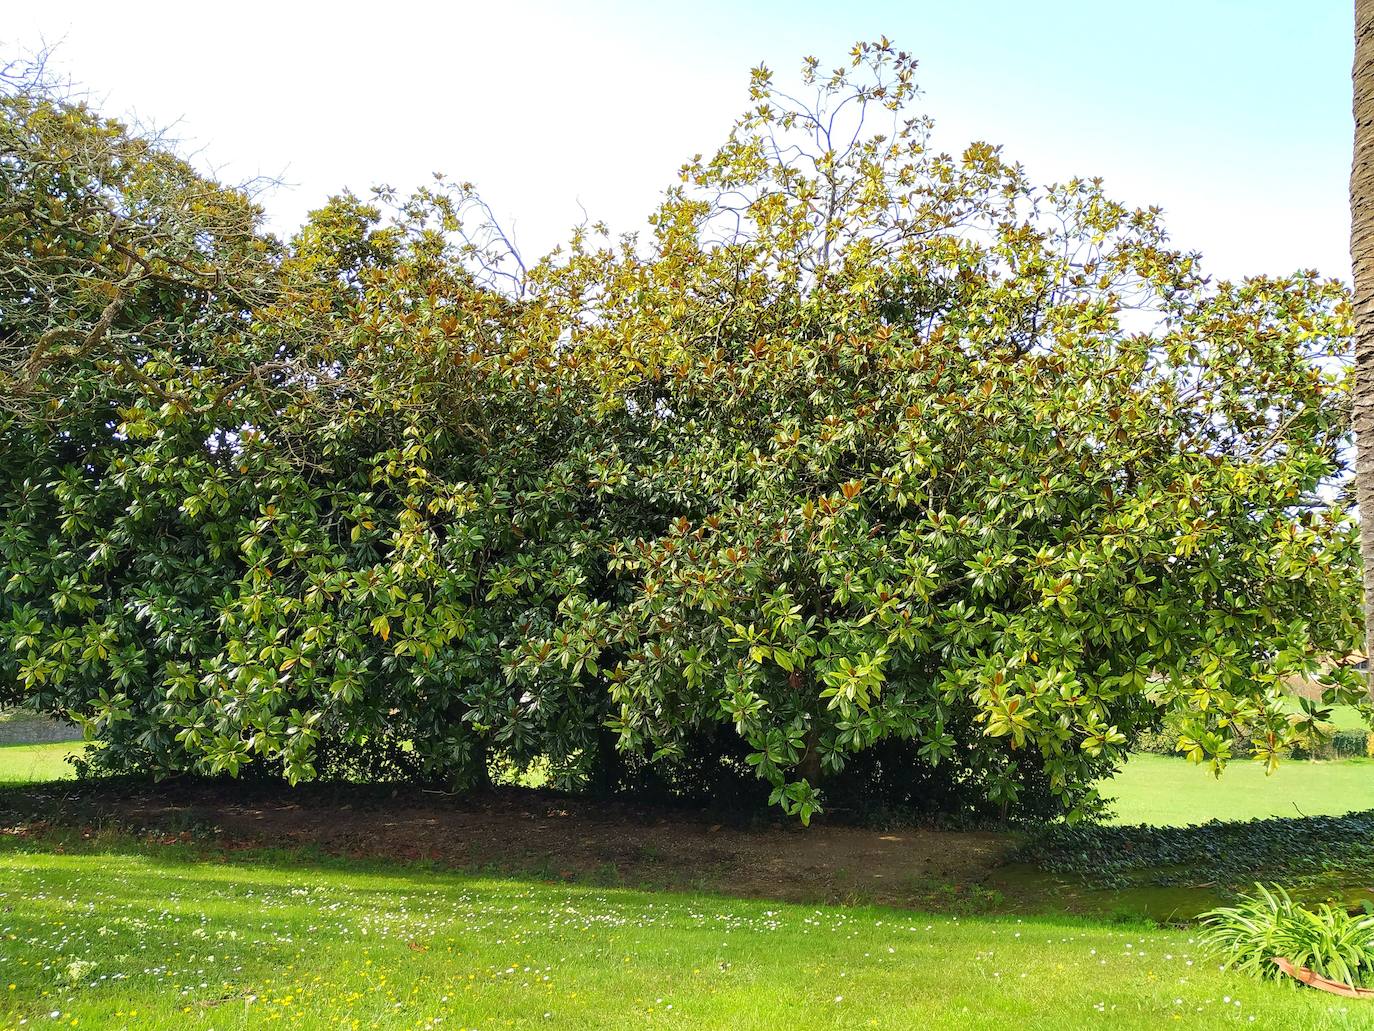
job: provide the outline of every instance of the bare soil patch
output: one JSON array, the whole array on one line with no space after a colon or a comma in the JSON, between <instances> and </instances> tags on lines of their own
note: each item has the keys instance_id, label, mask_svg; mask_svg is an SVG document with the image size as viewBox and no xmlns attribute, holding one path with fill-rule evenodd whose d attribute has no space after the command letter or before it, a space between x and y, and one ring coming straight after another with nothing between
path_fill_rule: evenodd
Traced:
<instances>
[{"instance_id":1,"label":"bare soil patch","mask_svg":"<svg viewBox=\"0 0 1374 1031\"><path fill-rule=\"evenodd\" d=\"M449 867L637 886L689 889L792 901L857 902L940 908L991 901L993 873L1017 842L1011 833L922 829L887 831L821 824L805 828L791 823L725 817L704 811L610 802L512 788L461 797L406 789L298 789L194 783L157 785L97 784L8 791L0 795L0 821L11 834L38 835L56 829L118 827L156 838L199 841L223 848L306 848L349 858L431 862Z\"/></svg>"}]
</instances>

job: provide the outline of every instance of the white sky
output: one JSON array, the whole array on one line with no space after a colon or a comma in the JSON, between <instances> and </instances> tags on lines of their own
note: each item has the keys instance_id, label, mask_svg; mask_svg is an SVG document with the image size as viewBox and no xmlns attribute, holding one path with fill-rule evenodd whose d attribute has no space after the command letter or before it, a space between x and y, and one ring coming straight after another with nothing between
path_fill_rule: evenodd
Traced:
<instances>
[{"instance_id":1,"label":"white sky","mask_svg":"<svg viewBox=\"0 0 1374 1031\"><path fill-rule=\"evenodd\" d=\"M106 112L174 127L201 162L229 178L280 174L289 184L265 198L274 228L287 233L332 192L386 182L405 189L438 170L476 183L515 234L528 260L565 236L585 210L617 231L639 228L683 160L722 141L734 116L746 106L748 69L763 59L790 82L804 53L837 64L855 40L885 34L920 57L924 109L937 119L937 145L954 150L975 138L1001 144L1039 180L1103 174L1110 192L1131 205L1161 204L1177 245L1203 250L1212 272L1230 276L1310 267L1348 277L1348 220L1350 12L1349 0L1161 0L1127 3L1098 0L878 0L850 8L842 3L531 3L295 3L94 3L54 0L19 11L12 2L0 15L0 41L9 49L59 41L56 64L90 90Z\"/></svg>"}]
</instances>

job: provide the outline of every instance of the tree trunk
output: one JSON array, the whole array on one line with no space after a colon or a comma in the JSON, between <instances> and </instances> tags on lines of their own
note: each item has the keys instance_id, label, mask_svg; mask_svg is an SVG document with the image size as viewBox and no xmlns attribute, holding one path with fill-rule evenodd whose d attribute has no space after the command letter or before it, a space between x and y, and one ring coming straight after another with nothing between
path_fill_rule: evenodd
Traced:
<instances>
[{"instance_id":1,"label":"tree trunk","mask_svg":"<svg viewBox=\"0 0 1374 1031\"><path fill-rule=\"evenodd\" d=\"M1354 289L1355 358L1354 428L1357 440L1356 471L1356 493L1361 515L1361 551L1364 565L1366 653L1374 639L1374 0L1355 0L1355 50L1352 74L1354 124L1353 158L1350 184L1351 254Z\"/></svg>"},{"instance_id":2,"label":"tree trunk","mask_svg":"<svg viewBox=\"0 0 1374 1031\"><path fill-rule=\"evenodd\" d=\"M465 788L468 792L484 792L492 790L492 783L488 766L489 756L489 749L485 738L481 738L473 745L467 768L464 772Z\"/></svg>"},{"instance_id":3,"label":"tree trunk","mask_svg":"<svg viewBox=\"0 0 1374 1031\"><path fill-rule=\"evenodd\" d=\"M820 785L823 774L822 760L819 748L820 740L820 719L818 715L813 715L804 738L804 750L797 767L797 772L814 788ZM789 685L791 690L796 693L801 704L805 708L811 704L809 693L811 687L809 675L805 675L799 670L793 669L789 675Z\"/></svg>"},{"instance_id":4,"label":"tree trunk","mask_svg":"<svg viewBox=\"0 0 1374 1031\"><path fill-rule=\"evenodd\" d=\"M819 725L818 720L812 722L805 735L805 750L798 767L798 772L814 788L819 786L823 777L823 770L821 754L819 749L820 741Z\"/></svg>"},{"instance_id":5,"label":"tree trunk","mask_svg":"<svg viewBox=\"0 0 1374 1031\"><path fill-rule=\"evenodd\" d=\"M589 772L588 790L596 797L608 798L614 795L625 780L625 764L623 756L616 747L619 734L603 727L597 730L597 744L594 757L594 765Z\"/></svg>"}]
</instances>

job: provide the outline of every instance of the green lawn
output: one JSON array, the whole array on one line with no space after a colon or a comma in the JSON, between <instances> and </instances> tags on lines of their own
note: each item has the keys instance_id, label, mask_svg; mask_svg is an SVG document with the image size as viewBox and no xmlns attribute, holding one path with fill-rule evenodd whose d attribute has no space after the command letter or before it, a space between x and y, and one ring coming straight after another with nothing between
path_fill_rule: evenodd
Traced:
<instances>
[{"instance_id":1,"label":"green lawn","mask_svg":"<svg viewBox=\"0 0 1374 1031\"><path fill-rule=\"evenodd\" d=\"M28 783L69 778L75 775L73 768L66 760L69 755L78 754L86 746L80 742L60 742L34 745L10 745L0 746L0 784Z\"/></svg>"},{"instance_id":2,"label":"green lawn","mask_svg":"<svg viewBox=\"0 0 1374 1031\"><path fill-rule=\"evenodd\" d=\"M1374 1027L1374 1007L1221 972L1196 953L1189 930L1055 916L938 915L868 907L805 906L695 894L659 893L356 862L289 852L206 852L193 845L136 845L124 836L91 839L0 836L0 1031L42 1027L219 1031L238 1028L372 1029L625 1028L1047 1028L1249 1027L1299 1029ZM1218 782L1179 758L1136 756L1113 785L1122 821L1179 824L1203 819L1288 815L1295 797L1309 814L1374 807L1374 761L1288 762L1268 781L1253 764L1237 763ZM67 744L0 748L0 782L64 774Z\"/></svg>"},{"instance_id":3,"label":"green lawn","mask_svg":"<svg viewBox=\"0 0 1374 1031\"><path fill-rule=\"evenodd\" d=\"M1369 730L1368 725L1355 707L1343 705L1332 706L1330 722L1337 730ZM1286 707L1289 711L1296 712L1300 711L1300 703L1295 699L1289 698L1286 703Z\"/></svg>"},{"instance_id":4,"label":"green lawn","mask_svg":"<svg viewBox=\"0 0 1374 1031\"><path fill-rule=\"evenodd\" d=\"M1335 706L1332 710L1330 722L1339 730L1369 730L1368 724L1358 710L1350 706Z\"/></svg>"},{"instance_id":5,"label":"green lawn","mask_svg":"<svg viewBox=\"0 0 1374 1031\"><path fill-rule=\"evenodd\" d=\"M1374 808L1374 761L1362 759L1328 761L1285 761L1272 776L1266 776L1261 765L1242 759L1229 764L1218 781L1205 769L1181 758L1144 754L1134 755L1117 776L1105 784L1102 792L1115 802L1115 823L1144 823L1176 826L1212 820L1247 820L1274 816L1331 815Z\"/></svg>"},{"instance_id":6,"label":"green lawn","mask_svg":"<svg viewBox=\"0 0 1374 1031\"><path fill-rule=\"evenodd\" d=\"M0 838L0 1026L109 1029L358 1028L998 1028L1157 1028L1181 1021L1192 1027L1368 1028L1369 1013L1346 1001L1221 973L1196 955L1188 931L1054 919L964 918L869 908L817 907L506 880L436 872L237 858L232 862L195 862L179 853L41 854Z\"/></svg>"}]
</instances>

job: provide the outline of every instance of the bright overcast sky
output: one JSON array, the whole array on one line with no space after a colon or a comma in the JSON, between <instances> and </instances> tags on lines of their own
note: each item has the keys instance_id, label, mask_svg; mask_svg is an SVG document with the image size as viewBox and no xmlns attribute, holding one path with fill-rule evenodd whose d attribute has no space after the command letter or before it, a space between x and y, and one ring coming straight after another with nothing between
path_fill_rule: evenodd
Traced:
<instances>
[{"instance_id":1,"label":"bright overcast sky","mask_svg":"<svg viewBox=\"0 0 1374 1031\"><path fill-rule=\"evenodd\" d=\"M1130 205L1162 205L1177 246L1203 251L1212 272L1229 276L1307 268L1348 277L1347 179L1350 159L1351 0L900 0L805 2L405 2L144 3L47 1L0 13L0 38L9 50L57 41L56 65L98 99L106 112L169 126L227 179L278 174L288 183L264 198L274 228L287 233L332 192L380 183L412 187L437 170L475 182L515 233L527 259L561 239L586 211L618 231L639 228L684 159L718 145L747 101L748 70L763 60L788 82L806 53L836 65L855 40L884 34L919 57L923 108L936 119L937 145L952 151L977 138L1000 144L1041 182L1076 175L1104 175L1110 192Z\"/></svg>"}]
</instances>

